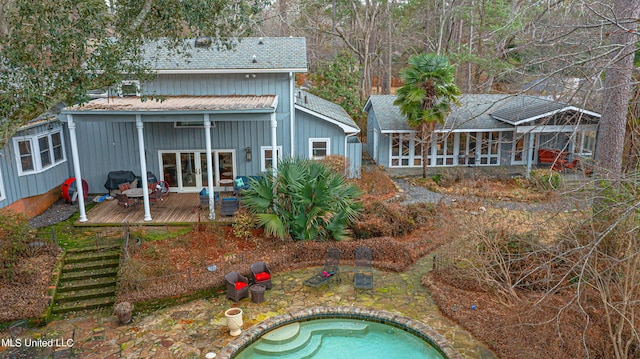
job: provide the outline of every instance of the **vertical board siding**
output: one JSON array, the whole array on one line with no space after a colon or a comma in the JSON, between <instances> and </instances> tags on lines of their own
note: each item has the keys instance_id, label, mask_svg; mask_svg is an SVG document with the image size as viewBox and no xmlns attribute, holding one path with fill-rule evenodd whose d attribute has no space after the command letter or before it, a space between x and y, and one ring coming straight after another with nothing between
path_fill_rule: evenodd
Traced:
<instances>
[{"instance_id":1,"label":"vertical board siding","mask_svg":"<svg viewBox=\"0 0 640 359\"><path fill-rule=\"evenodd\" d=\"M362 143L358 142L347 142L347 157L349 160L349 170L348 174L349 178L360 178L361 174L362 154Z\"/></svg>"},{"instance_id":2,"label":"vertical board siding","mask_svg":"<svg viewBox=\"0 0 640 359\"><path fill-rule=\"evenodd\" d=\"M90 193L106 193L104 185L109 171L132 170L136 175L141 176L136 123L116 122L79 121L77 128L78 146L82 176L89 183ZM235 149L236 170L239 175L257 175L260 171L260 146L270 146L270 121L228 121L229 114L226 121L215 121L216 116L210 116L216 127L211 129L212 149ZM204 128L175 128L173 122L144 122L145 155L147 170L155 174L158 179L162 177L158 153L162 151L206 151L206 142ZM251 162L246 161L245 148L251 146L253 158ZM144 117L146 121L153 121L153 117Z\"/></svg>"},{"instance_id":3,"label":"vertical board siding","mask_svg":"<svg viewBox=\"0 0 640 359\"><path fill-rule=\"evenodd\" d=\"M5 147L0 152L0 170L2 178L5 199L0 202L0 208L5 207L23 198L44 194L56 187L60 186L69 175L68 168L68 162L70 162L69 152L67 150L70 145L66 131L63 130L62 133L66 156L67 160L38 173L19 176L16 160L16 150L13 143L13 140L9 140ZM44 124L16 132L16 137L38 135L49 133L48 124ZM54 126L59 129L59 124ZM35 156L40 155L36 152Z\"/></svg>"},{"instance_id":4,"label":"vertical board siding","mask_svg":"<svg viewBox=\"0 0 640 359\"><path fill-rule=\"evenodd\" d=\"M330 138L330 148L331 154L336 154L346 156L344 145L345 137L344 131L337 126L326 121L313 116L307 113L298 110L296 113L296 124L295 133L296 145L295 152L297 157L305 158L309 158L309 138Z\"/></svg>"}]
</instances>

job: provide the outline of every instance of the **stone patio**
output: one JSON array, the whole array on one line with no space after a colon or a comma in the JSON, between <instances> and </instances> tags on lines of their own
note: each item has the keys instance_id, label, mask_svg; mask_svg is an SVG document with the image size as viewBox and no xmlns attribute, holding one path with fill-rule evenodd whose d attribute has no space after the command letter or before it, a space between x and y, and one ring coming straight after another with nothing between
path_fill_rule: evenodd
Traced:
<instances>
[{"instance_id":1,"label":"stone patio","mask_svg":"<svg viewBox=\"0 0 640 359\"><path fill-rule=\"evenodd\" d=\"M271 317L318 306L351 306L382 310L415 319L436 330L465 358L495 358L494 354L482 343L473 338L468 332L442 315L431 299L428 292L420 283L421 276L432 267L429 255L417 262L404 273L374 272L374 290L356 292L353 285L352 267L341 266L341 283L333 281L318 289L304 287L302 281L321 269L310 268L282 273L273 273L273 289L266 292L264 302L256 304L246 297L237 303L226 299L224 290L211 297L160 309L146 314L135 314L131 324L118 327L115 317L103 312L74 317L52 322L40 331L49 338L70 339L75 329L74 352L82 358L204 358L207 352L218 353L235 338L230 335L223 312L231 307L239 307L243 310L244 322L243 329L247 330ZM482 309L460 308L482 316ZM7 357L9 350L4 347L4 353L0 352L0 356ZM8 333L2 332L0 337L9 338Z\"/></svg>"}]
</instances>

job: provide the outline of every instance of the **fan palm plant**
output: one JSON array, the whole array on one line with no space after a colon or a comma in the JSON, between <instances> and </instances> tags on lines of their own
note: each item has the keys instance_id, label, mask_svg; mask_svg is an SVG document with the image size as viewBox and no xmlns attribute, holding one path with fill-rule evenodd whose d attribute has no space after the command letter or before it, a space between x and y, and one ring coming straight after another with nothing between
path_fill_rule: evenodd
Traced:
<instances>
[{"instance_id":1,"label":"fan palm plant","mask_svg":"<svg viewBox=\"0 0 640 359\"><path fill-rule=\"evenodd\" d=\"M326 240L331 239L340 240L349 236L347 226L356 219L361 208L358 198L361 193L357 186L348 182L343 176L321 163L302 159L288 159L278 164L278 170L275 175L271 174L250 182L249 189L243 193L243 204L257 217L259 225L264 227L267 233L282 238L289 237L294 240Z\"/></svg>"},{"instance_id":2,"label":"fan palm plant","mask_svg":"<svg viewBox=\"0 0 640 359\"><path fill-rule=\"evenodd\" d=\"M397 97L393 104L399 106L401 112L407 119L409 125L418 130L422 151L423 176L425 179L428 162L428 147L431 135L438 123L443 123L450 111L453 103L458 104L457 97L461 92L454 82L455 70L454 66L449 64L447 57L435 54L421 54L410 57L407 67L400 71L400 76L405 84L396 91Z\"/></svg>"}]
</instances>

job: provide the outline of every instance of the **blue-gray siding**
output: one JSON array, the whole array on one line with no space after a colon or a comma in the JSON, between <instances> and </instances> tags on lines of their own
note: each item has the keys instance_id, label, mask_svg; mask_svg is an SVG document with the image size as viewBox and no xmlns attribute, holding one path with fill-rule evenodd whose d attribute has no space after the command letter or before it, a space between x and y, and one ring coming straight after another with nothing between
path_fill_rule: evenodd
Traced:
<instances>
[{"instance_id":1,"label":"blue-gray siding","mask_svg":"<svg viewBox=\"0 0 640 359\"><path fill-rule=\"evenodd\" d=\"M0 150L0 174L2 177L3 187L5 199L0 201L0 208L6 207L12 203L24 198L43 194L61 185L65 179L69 177L70 151L65 152L67 160L38 173L30 174L19 176L16 160L16 149L11 138L5 147ZM41 135L49 132L47 123L19 131L15 135L16 137L37 135ZM63 130L62 132L65 148L68 150L69 144L67 133ZM54 127L58 128L61 124L55 124Z\"/></svg>"},{"instance_id":2,"label":"blue-gray siding","mask_svg":"<svg viewBox=\"0 0 640 359\"><path fill-rule=\"evenodd\" d=\"M296 110L295 127L295 139L296 143L294 156L302 158L309 158L309 138L330 138L330 154L337 154L345 156L345 134L343 130L336 125L299 110Z\"/></svg>"}]
</instances>

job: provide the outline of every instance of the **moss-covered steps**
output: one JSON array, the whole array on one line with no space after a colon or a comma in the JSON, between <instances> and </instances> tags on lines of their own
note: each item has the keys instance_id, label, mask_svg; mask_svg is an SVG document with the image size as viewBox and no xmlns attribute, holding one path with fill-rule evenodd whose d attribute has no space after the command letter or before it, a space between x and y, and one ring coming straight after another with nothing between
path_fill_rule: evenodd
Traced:
<instances>
[{"instance_id":1,"label":"moss-covered steps","mask_svg":"<svg viewBox=\"0 0 640 359\"><path fill-rule=\"evenodd\" d=\"M76 249L68 250L64 260L62 272L54 300L52 314L59 314L98 308L113 305L115 298L116 282L121 250L119 246L98 249Z\"/></svg>"}]
</instances>

